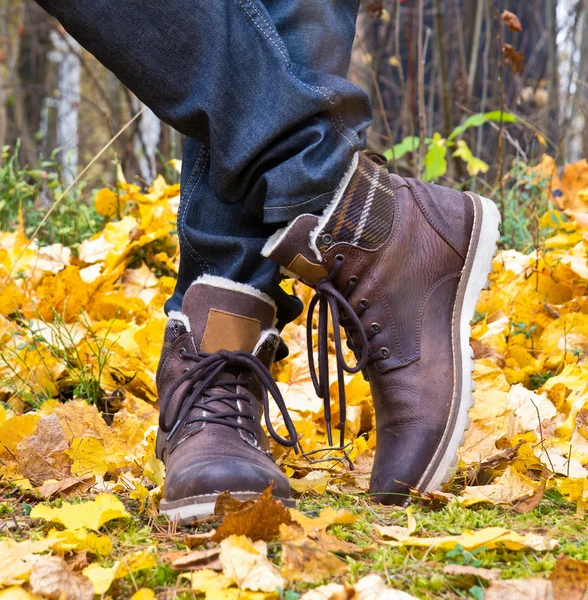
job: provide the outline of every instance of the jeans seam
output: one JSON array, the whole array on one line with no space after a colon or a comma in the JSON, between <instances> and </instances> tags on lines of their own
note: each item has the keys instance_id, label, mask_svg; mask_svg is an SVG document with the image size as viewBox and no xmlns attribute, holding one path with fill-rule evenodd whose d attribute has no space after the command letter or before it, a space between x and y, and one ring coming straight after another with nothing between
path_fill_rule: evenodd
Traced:
<instances>
[{"instance_id":1,"label":"jeans seam","mask_svg":"<svg viewBox=\"0 0 588 600\"><path fill-rule=\"evenodd\" d=\"M248 11L242 0L237 0L239 4L251 21L259 30L276 48L285 60L287 70L291 77L309 90L317 92L327 99L328 102L334 107L332 110L336 115L343 129L349 131L354 136L357 141L357 145L353 142L340 130L332 116L328 116L336 130L350 145L352 149L357 150L362 145L359 137L353 129L346 126L340 112L336 107L338 101L340 104L340 98L334 91L324 87L313 86L304 82L291 71L290 62L287 55L281 47L266 32L254 18L255 14L265 23L273 37L274 37L283 45L278 33L272 27L250 0L244 0L251 8L254 12L254 16ZM337 102L333 102L331 96L335 96Z\"/></svg>"},{"instance_id":2,"label":"jeans seam","mask_svg":"<svg viewBox=\"0 0 588 600\"><path fill-rule=\"evenodd\" d=\"M320 194L308 200L295 204L291 204L283 206L272 206L264 207L264 211L275 210L283 210L289 208L295 208L311 203L322 196L330 195L334 193L335 189L325 192Z\"/></svg>"},{"instance_id":3,"label":"jeans seam","mask_svg":"<svg viewBox=\"0 0 588 600\"><path fill-rule=\"evenodd\" d=\"M186 235L185 228L185 220L188 206L198 185L202 178L208 158L208 149L203 145L193 168L186 186L190 191L187 199L180 203L180 208L178 218L178 230L180 241L184 242L185 248L190 256L199 263L204 272L210 272L210 267L206 261L193 246ZM193 187L190 189L191 182L202 160L202 164L200 173ZM203 161L203 154L206 154Z\"/></svg>"},{"instance_id":4,"label":"jeans seam","mask_svg":"<svg viewBox=\"0 0 588 600\"><path fill-rule=\"evenodd\" d=\"M283 210L291 208L298 208L307 204L311 203L316 200L322 196L333 194L336 192L337 188L330 191L322 193L308 200L295 204L290 204L283 206L264 206L264 211L275 210ZM351 159L347 165L346 172L348 171L351 166L353 159Z\"/></svg>"}]
</instances>

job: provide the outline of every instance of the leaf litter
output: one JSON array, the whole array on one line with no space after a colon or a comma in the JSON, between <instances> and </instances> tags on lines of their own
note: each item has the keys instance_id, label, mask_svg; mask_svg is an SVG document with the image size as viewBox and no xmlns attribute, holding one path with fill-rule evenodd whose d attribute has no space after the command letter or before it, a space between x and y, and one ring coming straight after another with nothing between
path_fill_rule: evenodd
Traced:
<instances>
[{"instance_id":1,"label":"leaf litter","mask_svg":"<svg viewBox=\"0 0 588 600\"><path fill-rule=\"evenodd\" d=\"M210 598L279 598L284 589L296 589L302 598L392 598L427 597L438 592L453 598L453 588L488 587L487 598L546 597L555 593L573 599L586 588L586 564L580 524L588 505L588 216L588 162L568 165L560 178L552 158L547 156L528 176L546 182L553 207L539 218L540 245L529 254L503 249L495 259L489 288L481 297L472 334L477 388L468 431L453 478L443 490L414 495L414 508L405 510L371 505L366 493L375 446L374 417L368 385L360 374L344 376L350 413L347 431L348 455L358 469L349 472L340 453L325 450L317 456L331 460L315 464L278 446L272 450L301 500L299 510L288 510L272 499L270 489L246 504L222 494L214 516L185 531L157 516L165 470L154 454L158 413L155 377L165 323L163 304L173 290L178 264L178 241L172 225L177 215L179 188L159 177L147 192L121 180L117 192L102 189L95 198L96 207L106 218L105 228L73 251L58 244L43 248L28 242L22 229L0 233L0 346L0 509L4 526L0 531L0 598L53 598L57 585L67 591L65 598L90 597L90 592L145 600L187 587ZM276 365L274 374L292 412L306 454L327 447L326 425L307 370L305 322L301 318L284 331L291 358ZM509 556L533 561L536 577L522 581ZM308 304L311 291L287 281L283 286ZM567 530L562 534L555 515L549 527L541 515L564 513ZM336 376L332 376L333 418L338 419ZM275 428L284 430L278 414L271 415ZM505 24L517 29L516 19L505 14Z\"/></svg>"}]
</instances>

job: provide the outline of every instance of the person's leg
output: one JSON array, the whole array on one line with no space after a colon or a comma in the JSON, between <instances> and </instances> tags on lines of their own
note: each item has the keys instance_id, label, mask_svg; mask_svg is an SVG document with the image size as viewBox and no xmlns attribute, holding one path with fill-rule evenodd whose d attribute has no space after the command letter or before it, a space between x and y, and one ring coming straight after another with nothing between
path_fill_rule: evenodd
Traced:
<instances>
[{"instance_id":1,"label":"person's leg","mask_svg":"<svg viewBox=\"0 0 588 600\"><path fill-rule=\"evenodd\" d=\"M181 311L183 297L189 285L197 276L207 273L251 285L272 297L277 304L279 329L299 315L302 308L298 300L284 292L279 285L278 267L276 263L262 256L261 251L268 237L275 232L276 225L263 223L242 203L227 203L220 201L211 187L209 150L195 138L187 137L185 141L181 191L182 197L178 218L178 227L181 250L180 268L175 292L166 304L166 312ZM287 49L292 61L309 69L326 72L342 77L346 76L351 58L359 0L348 0L343 3L339 0L298 0L286 2L279 0L265 0L264 3Z\"/></svg>"},{"instance_id":2,"label":"person's leg","mask_svg":"<svg viewBox=\"0 0 588 600\"><path fill-rule=\"evenodd\" d=\"M229 489L243 498L274 483L274 494L288 503L289 484L270 459L260 421L269 391L283 409L280 394L267 371L276 350L275 304L265 291L278 298L282 323L296 316L299 305L278 290L276 278L277 266L261 256L261 248L276 226L262 224L291 220L301 210L319 210L329 203L354 152L360 147L371 112L364 96L342 79L322 71L321 56L330 71L343 77L349 64L358 1L325 0L323 13L308 0L287 3L267 2L279 29L291 46L290 57L267 11L255 0L243 0L215 9L195 1L157 3L158 21L151 5L93 3L40 0L80 41L157 113L187 135L182 178L182 201L178 217L181 248L180 282L167 307L170 318L157 378L161 412L157 451L168 467L162 510L183 520L209 512L219 489ZM208 54L202 52L202 41L193 38L206 31L219 35ZM270 432L281 443L292 445L296 436L286 415L291 441L280 438L267 423ZM140 31L139 42L128 47L128 30ZM194 22L194 12L215 17ZM162 32L183 16L175 31ZM242 202L223 206L219 198ZM178 55L182 39L187 57ZM344 120L354 116L354 126Z\"/></svg>"},{"instance_id":3,"label":"person's leg","mask_svg":"<svg viewBox=\"0 0 588 600\"><path fill-rule=\"evenodd\" d=\"M39 4L56 16L67 30L161 118L184 134L195 138L210 149L208 157L211 187L218 197L227 202L244 202L251 211L268 223L281 223L295 217L302 210L321 210L328 204L355 152L363 146L365 129L372 119L365 94L342 77L308 67L292 59L268 12L260 0L235 0L216 2L205 0L125 0L38 0ZM357 0L344 0L339 10L356 9Z\"/></svg>"}]
</instances>

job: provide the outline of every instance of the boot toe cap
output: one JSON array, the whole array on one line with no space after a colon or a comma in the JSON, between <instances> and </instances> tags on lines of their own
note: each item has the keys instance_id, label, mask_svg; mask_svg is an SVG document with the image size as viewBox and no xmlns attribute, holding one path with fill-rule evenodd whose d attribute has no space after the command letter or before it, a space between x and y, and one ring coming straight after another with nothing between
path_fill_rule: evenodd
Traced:
<instances>
[{"instance_id":1,"label":"boot toe cap","mask_svg":"<svg viewBox=\"0 0 588 600\"><path fill-rule=\"evenodd\" d=\"M276 465L253 462L240 459L219 458L206 461L192 463L181 468L171 470L166 477L165 486L165 499L169 502L180 500L191 497L213 495L228 491L235 493L240 492L249 492L260 493L273 484L273 495L280 498L290 498L290 486L286 477L281 473Z\"/></svg>"}]
</instances>

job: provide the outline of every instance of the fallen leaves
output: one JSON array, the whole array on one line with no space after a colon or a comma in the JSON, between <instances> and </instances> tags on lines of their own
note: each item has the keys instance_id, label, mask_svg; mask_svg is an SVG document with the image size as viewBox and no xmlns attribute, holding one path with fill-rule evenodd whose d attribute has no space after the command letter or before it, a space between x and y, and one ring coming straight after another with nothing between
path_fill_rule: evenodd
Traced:
<instances>
[{"instance_id":1,"label":"fallen leaves","mask_svg":"<svg viewBox=\"0 0 588 600\"><path fill-rule=\"evenodd\" d=\"M264 592L275 592L280 588L284 587L285 581L277 569L267 558L267 545L261 540L253 542L244 536L233 535L220 542L220 561L222 565L224 575L234 581L240 589Z\"/></svg>"},{"instance_id":2,"label":"fallen leaves","mask_svg":"<svg viewBox=\"0 0 588 600\"><path fill-rule=\"evenodd\" d=\"M318 529L325 529L332 525L339 524L352 524L357 521L360 515L351 513L344 509L336 510L330 507L322 510L316 518L312 518L305 515L296 510L291 510L292 519L302 527L306 531L312 531Z\"/></svg>"},{"instance_id":3,"label":"fallen leaves","mask_svg":"<svg viewBox=\"0 0 588 600\"><path fill-rule=\"evenodd\" d=\"M91 581L81 573L71 571L67 564L62 558L54 556L47 556L38 561L33 568L30 577L30 583L32 592L52 600L92 600L94 596L94 589Z\"/></svg>"},{"instance_id":4,"label":"fallen leaves","mask_svg":"<svg viewBox=\"0 0 588 600\"><path fill-rule=\"evenodd\" d=\"M369 575L359 580L355 585L342 585L333 583L319 587L306 593L301 596L300 600L417 600L414 596L401 591L388 588L380 577L376 575Z\"/></svg>"},{"instance_id":5,"label":"fallen leaves","mask_svg":"<svg viewBox=\"0 0 588 600\"><path fill-rule=\"evenodd\" d=\"M558 545L557 540L534 534L522 535L514 531L499 527L491 527L475 531L466 530L461 535L432 537L400 536L404 539L382 542L394 546L401 546L453 550L457 545L466 550L474 550L482 547L490 549L502 546L510 550L519 550L530 549L538 552L552 550Z\"/></svg>"},{"instance_id":6,"label":"fallen leaves","mask_svg":"<svg viewBox=\"0 0 588 600\"><path fill-rule=\"evenodd\" d=\"M215 507L215 514L225 514L225 518L213 537L213 541L220 541L232 535L246 536L254 541L261 540L270 541L278 535L281 524L289 524L292 520L290 513L281 502L274 499L272 495L272 489L271 485L253 503L233 504L228 506L229 501L220 496Z\"/></svg>"},{"instance_id":7,"label":"fallen leaves","mask_svg":"<svg viewBox=\"0 0 588 600\"><path fill-rule=\"evenodd\" d=\"M94 563L83 569L82 574L91 581L94 590L94 594L105 594L112 584L115 579L119 579L125 577L129 574L144 569L153 568L157 564L154 556L153 547L148 549L135 552L125 556L124 558L116 562L110 567L103 567Z\"/></svg>"},{"instance_id":8,"label":"fallen leaves","mask_svg":"<svg viewBox=\"0 0 588 600\"><path fill-rule=\"evenodd\" d=\"M56 540L25 541L18 543L9 539L4 540L0 540L0 587L21 583L28 577L33 565L33 555L47 551L50 548L56 543Z\"/></svg>"},{"instance_id":9,"label":"fallen leaves","mask_svg":"<svg viewBox=\"0 0 588 600\"><path fill-rule=\"evenodd\" d=\"M31 517L60 523L69 529L75 530L85 528L97 530L105 523L111 520L130 516L121 501L115 496L110 494L100 494L90 501L76 504L64 502L60 508L54 508L39 504L31 510Z\"/></svg>"}]
</instances>

